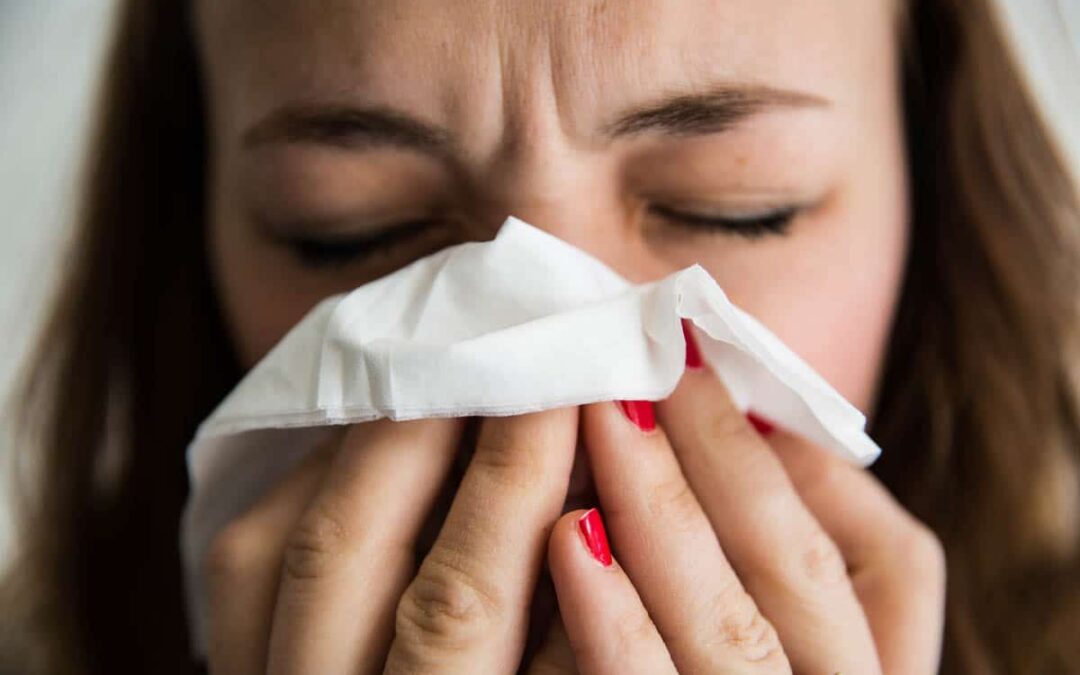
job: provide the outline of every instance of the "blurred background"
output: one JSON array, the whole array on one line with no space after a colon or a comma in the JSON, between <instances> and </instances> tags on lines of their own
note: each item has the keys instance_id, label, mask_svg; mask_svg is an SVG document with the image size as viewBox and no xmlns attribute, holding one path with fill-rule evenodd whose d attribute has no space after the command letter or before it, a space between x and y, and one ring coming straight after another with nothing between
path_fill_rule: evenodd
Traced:
<instances>
[{"instance_id":1,"label":"blurred background","mask_svg":"<svg viewBox=\"0 0 1080 675\"><path fill-rule=\"evenodd\" d=\"M30 347L61 263L58 255L68 234L85 138L114 7L114 0L0 0L0 209L0 402L6 399L20 363ZM1080 0L997 0L1010 27L1020 59L1031 75L1034 89L1073 164L1075 175L1080 176ZM10 550L11 526L6 508L6 467L10 447L9 428L0 425L0 543L0 567Z\"/></svg>"}]
</instances>

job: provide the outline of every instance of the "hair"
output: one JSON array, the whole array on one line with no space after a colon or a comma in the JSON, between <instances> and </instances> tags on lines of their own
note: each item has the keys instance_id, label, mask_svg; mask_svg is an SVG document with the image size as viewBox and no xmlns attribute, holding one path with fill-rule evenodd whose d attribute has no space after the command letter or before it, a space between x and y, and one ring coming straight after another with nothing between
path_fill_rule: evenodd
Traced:
<instances>
[{"instance_id":1,"label":"hair","mask_svg":"<svg viewBox=\"0 0 1080 675\"><path fill-rule=\"evenodd\" d=\"M911 190L911 249L870 432L887 451L873 471L909 510L933 528L946 548L949 575L943 672L1080 673L1080 461L1080 241L1078 191L1016 65L991 0L908 0L902 23L904 105ZM40 672L193 672L182 596L177 527L188 488L184 450L196 427L241 375L211 284L206 252L207 115L187 0L122 3L85 180L81 216L66 259L65 276L15 402L18 551L0 591L7 612L0 619L0 666Z\"/></svg>"}]
</instances>

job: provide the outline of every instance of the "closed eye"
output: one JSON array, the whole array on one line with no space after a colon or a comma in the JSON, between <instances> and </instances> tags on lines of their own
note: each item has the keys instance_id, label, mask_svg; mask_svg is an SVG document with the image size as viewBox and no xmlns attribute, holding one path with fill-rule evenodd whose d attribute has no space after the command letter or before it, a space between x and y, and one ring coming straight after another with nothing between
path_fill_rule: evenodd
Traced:
<instances>
[{"instance_id":1,"label":"closed eye","mask_svg":"<svg viewBox=\"0 0 1080 675\"><path fill-rule=\"evenodd\" d=\"M654 204L648 208L653 214L682 226L713 232L733 234L751 239L772 235L784 236L788 234L792 222L803 208L796 206L779 208L752 214L735 216L716 216L685 212L662 205Z\"/></svg>"},{"instance_id":2,"label":"closed eye","mask_svg":"<svg viewBox=\"0 0 1080 675\"><path fill-rule=\"evenodd\" d=\"M315 269L339 267L358 262L389 250L423 234L439 223L432 219L420 219L391 225L368 234L343 237L311 236L300 234L273 233L273 237L280 244L287 247L303 266ZM784 236L789 233L791 223L803 208L786 207L743 216L714 216L682 211L658 204L649 206L650 212L680 226L703 231L736 235L750 239L755 239L770 235Z\"/></svg>"},{"instance_id":3,"label":"closed eye","mask_svg":"<svg viewBox=\"0 0 1080 675\"><path fill-rule=\"evenodd\" d=\"M436 225L438 221L427 219L422 219L392 225L368 234L343 237L311 236L300 234L278 234L274 237L279 243L290 249L300 263L307 267L316 268L338 267L360 261L404 243L421 235Z\"/></svg>"}]
</instances>

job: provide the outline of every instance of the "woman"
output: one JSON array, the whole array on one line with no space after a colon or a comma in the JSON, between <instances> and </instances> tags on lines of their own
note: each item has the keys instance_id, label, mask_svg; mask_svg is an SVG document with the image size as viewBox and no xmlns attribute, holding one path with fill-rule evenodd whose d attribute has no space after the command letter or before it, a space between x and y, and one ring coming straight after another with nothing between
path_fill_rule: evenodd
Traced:
<instances>
[{"instance_id":1,"label":"woman","mask_svg":"<svg viewBox=\"0 0 1080 675\"><path fill-rule=\"evenodd\" d=\"M217 672L415 672L637 672L967 672L1080 672L1074 635L1080 623L1076 386L1077 198L985 1L968 0L756 3L749 0L617 3L184 1L124 2L79 231L65 284L21 400L28 475L21 557L7 580L9 652L29 670L98 672L191 672L177 549L177 520L187 490L183 451L197 424L240 376L319 299L366 282L446 245L486 237L511 212L598 256L627 278L645 282L696 262L870 417L870 431L886 452L870 474L846 467L782 429L737 415L717 377L693 364L667 401L592 405L518 417L359 425L300 468L221 534L209 558L210 670Z\"/></svg>"}]
</instances>

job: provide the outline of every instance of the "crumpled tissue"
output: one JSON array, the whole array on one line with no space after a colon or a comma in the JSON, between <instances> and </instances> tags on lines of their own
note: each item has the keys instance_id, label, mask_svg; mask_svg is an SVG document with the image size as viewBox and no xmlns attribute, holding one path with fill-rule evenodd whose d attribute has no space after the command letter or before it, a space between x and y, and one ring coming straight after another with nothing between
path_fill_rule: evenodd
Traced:
<instances>
[{"instance_id":1,"label":"crumpled tissue","mask_svg":"<svg viewBox=\"0 0 1080 675\"><path fill-rule=\"evenodd\" d=\"M200 426L187 454L191 491L182 517L181 542L189 614L197 653L205 652L202 562L214 534L252 504L336 426L387 417L397 420L431 417L508 415L607 400L660 400L671 394L685 366L685 345L681 319L691 322L703 357L743 410L750 408L783 427L862 466L871 463L881 451L864 431L865 416L757 320L730 302L712 277L697 264L648 284L632 285L597 259L545 231L510 216L492 241L466 243L446 248L357 289L322 301L265 356Z\"/></svg>"}]
</instances>

